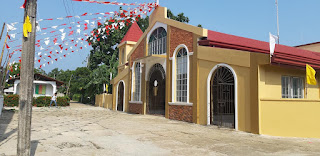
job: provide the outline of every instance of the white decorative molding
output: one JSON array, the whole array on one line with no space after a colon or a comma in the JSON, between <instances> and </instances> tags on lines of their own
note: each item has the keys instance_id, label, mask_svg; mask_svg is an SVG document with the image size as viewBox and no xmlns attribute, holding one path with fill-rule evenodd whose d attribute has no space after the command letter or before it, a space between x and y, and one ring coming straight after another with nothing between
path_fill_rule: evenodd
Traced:
<instances>
[{"instance_id":1,"label":"white decorative molding","mask_svg":"<svg viewBox=\"0 0 320 156\"><path fill-rule=\"evenodd\" d=\"M155 30L160 27L164 28L167 33L167 25L163 23L157 22L155 24L149 32L148 31L147 38L147 42L146 42L148 45L150 36L154 31Z\"/></svg>"},{"instance_id":2,"label":"white decorative molding","mask_svg":"<svg viewBox=\"0 0 320 156\"><path fill-rule=\"evenodd\" d=\"M129 103L134 104L143 104L143 102L141 101L129 101Z\"/></svg>"},{"instance_id":3,"label":"white decorative molding","mask_svg":"<svg viewBox=\"0 0 320 156\"><path fill-rule=\"evenodd\" d=\"M171 105L184 106L193 106L193 103L181 102L170 102L167 104Z\"/></svg>"},{"instance_id":4,"label":"white decorative molding","mask_svg":"<svg viewBox=\"0 0 320 156\"><path fill-rule=\"evenodd\" d=\"M222 64L217 64L217 65L213 67L208 76L207 83L207 125L210 125L210 83L212 76L212 75L216 69L218 69L220 67L225 67L229 69L232 73L234 77L234 81L235 85L234 86L235 104L235 130L238 130L238 91L237 87L238 87L237 77L236 73L232 67L227 64L221 63Z\"/></svg>"},{"instance_id":5,"label":"white decorative molding","mask_svg":"<svg viewBox=\"0 0 320 156\"><path fill-rule=\"evenodd\" d=\"M187 103L189 103L189 96L190 98L189 92L190 94L189 90L190 72L190 66L189 53L188 55L189 51L188 48L185 44L181 44L177 46L174 51L172 58L172 99L170 99L174 102L176 102L175 95L174 97L176 90L175 91L176 83L176 57L177 53L181 48L185 48L187 52L188 56L187 54Z\"/></svg>"}]
</instances>

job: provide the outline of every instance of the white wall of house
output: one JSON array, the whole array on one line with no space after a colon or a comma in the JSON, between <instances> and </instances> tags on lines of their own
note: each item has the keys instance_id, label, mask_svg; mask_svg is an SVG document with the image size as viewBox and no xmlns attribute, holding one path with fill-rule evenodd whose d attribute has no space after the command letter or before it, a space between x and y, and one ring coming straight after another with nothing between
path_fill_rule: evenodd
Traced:
<instances>
[{"instance_id":1,"label":"white wall of house","mask_svg":"<svg viewBox=\"0 0 320 156\"><path fill-rule=\"evenodd\" d=\"M43 96L52 96L56 91L57 93L57 86L55 81L43 81L35 80L33 83L34 97ZM45 85L46 87L46 94L42 95L44 94L35 94L35 86L37 85ZM14 94L19 94L20 86L20 80L15 80L14 85Z\"/></svg>"}]
</instances>

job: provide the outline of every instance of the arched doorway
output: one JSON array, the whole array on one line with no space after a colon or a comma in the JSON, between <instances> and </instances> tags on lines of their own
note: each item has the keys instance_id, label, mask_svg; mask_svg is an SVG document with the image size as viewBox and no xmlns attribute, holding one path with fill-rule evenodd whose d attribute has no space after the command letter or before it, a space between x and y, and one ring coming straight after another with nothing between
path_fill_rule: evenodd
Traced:
<instances>
[{"instance_id":1,"label":"arched doorway","mask_svg":"<svg viewBox=\"0 0 320 156\"><path fill-rule=\"evenodd\" d=\"M149 85L149 92L148 90L149 99L147 107L147 112L148 114L161 115L165 115L165 84L166 86L165 79L165 73L164 69L161 64L158 63L154 65L153 66L150 70L149 75L149 82L148 87Z\"/></svg>"},{"instance_id":2,"label":"arched doorway","mask_svg":"<svg viewBox=\"0 0 320 156\"><path fill-rule=\"evenodd\" d=\"M117 110L120 111L124 111L124 82L122 81L120 81L117 88L118 88L117 91Z\"/></svg>"},{"instance_id":3,"label":"arched doorway","mask_svg":"<svg viewBox=\"0 0 320 156\"><path fill-rule=\"evenodd\" d=\"M236 103L237 99L236 98L236 77L231 67L227 65L222 64L216 66L209 75L210 79L210 82L208 78L208 89L210 94L208 96L209 99L208 104L208 110L209 114L208 119L209 119L208 124L217 125L223 127L233 128L237 129L236 120L237 115L236 112L236 107L237 109Z\"/></svg>"}]
</instances>

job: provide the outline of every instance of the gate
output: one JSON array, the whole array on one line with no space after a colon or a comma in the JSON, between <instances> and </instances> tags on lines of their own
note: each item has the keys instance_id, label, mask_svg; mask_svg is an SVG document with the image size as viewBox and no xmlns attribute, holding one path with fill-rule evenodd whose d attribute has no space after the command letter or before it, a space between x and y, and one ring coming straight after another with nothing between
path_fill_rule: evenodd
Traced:
<instances>
[{"instance_id":1,"label":"gate","mask_svg":"<svg viewBox=\"0 0 320 156\"><path fill-rule=\"evenodd\" d=\"M219 67L213 75L210 82L211 86L210 85L211 90L210 97L211 112L210 113L211 124L230 128L235 128L235 98L234 77L232 73L229 68L223 67Z\"/></svg>"}]
</instances>

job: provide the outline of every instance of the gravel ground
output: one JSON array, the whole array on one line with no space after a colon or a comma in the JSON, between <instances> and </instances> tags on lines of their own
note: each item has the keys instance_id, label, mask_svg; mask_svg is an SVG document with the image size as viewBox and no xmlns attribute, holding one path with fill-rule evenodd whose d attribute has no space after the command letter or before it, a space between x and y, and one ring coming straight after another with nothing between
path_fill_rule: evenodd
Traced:
<instances>
[{"instance_id":1,"label":"gravel ground","mask_svg":"<svg viewBox=\"0 0 320 156\"><path fill-rule=\"evenodd\" d=\"M95 155L197 155L250 155L254 156L261 155L320 155L320 139L288 138L265 136L258 135L226 129L218 128L214 126L204 126L188 123L170 120L158 116L144 115L134 115L76 103L72 103L70 107L62 108L33 108L32 121L32 132L31 141L32 145L31 154L34 155L46 156ZM16 155L18 112L7 108L5 109L0 119L0 156Z\"/></svg>"}]
</instances>

